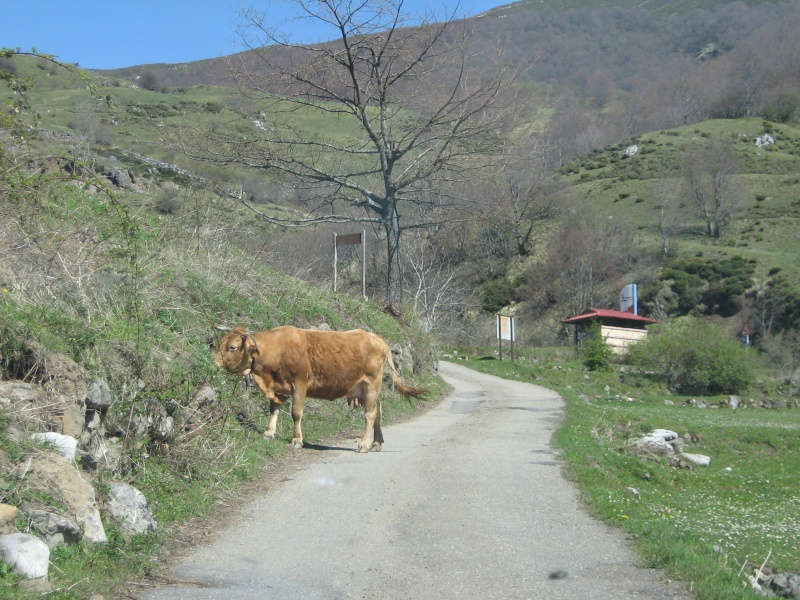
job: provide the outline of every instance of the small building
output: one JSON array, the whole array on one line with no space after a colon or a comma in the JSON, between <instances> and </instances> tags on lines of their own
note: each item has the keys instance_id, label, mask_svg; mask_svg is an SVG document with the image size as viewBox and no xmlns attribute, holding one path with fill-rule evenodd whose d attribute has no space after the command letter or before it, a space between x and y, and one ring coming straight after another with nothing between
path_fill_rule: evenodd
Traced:
<instances>
[{"instance_id":1,"label":"small building","mask_svg":"<svg viewBox=\"0 0 800 600\"><path fill-rule=\"evenodd\" d=\"M645 339L647 335L646 325L656 323L657 321L628 312L606 309L589 308L586 313L580 314L561 321L563 324L575 326L575 341L576 347L588 334L589 327L595 322L600 322L601 334L606 342L616 354L624 354L629 344Z\"/></svg>"}]
</instances>

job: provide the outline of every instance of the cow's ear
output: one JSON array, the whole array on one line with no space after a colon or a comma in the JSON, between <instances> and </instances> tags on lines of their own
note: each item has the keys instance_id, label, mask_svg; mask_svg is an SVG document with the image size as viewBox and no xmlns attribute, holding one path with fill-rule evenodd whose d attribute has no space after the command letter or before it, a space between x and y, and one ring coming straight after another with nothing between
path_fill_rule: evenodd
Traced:
<instances>
[{"instance_id":1,"label":"cow's ear","mask_svg":"<svg viewBox=\"0 0 800 600\"><path fill-rule=\"evenodd\" d=\"M244 333L242 336L242 346L246 354L250 356L256 356L258 353L258 347L253 337L248 333Z\"/></svg>"}]
</instances>

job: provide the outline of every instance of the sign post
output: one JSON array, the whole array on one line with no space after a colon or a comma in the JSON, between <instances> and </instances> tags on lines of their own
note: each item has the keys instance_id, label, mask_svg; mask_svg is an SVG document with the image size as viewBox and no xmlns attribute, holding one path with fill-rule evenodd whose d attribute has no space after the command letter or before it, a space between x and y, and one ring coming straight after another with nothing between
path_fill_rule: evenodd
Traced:
<instances>
[{"instance_id":1,"label":"sign post","mask_svg":"<svg viewBox=\"0 0 800 600\"><path fill-rule=\"evenodd\" d=\"M333 247L334 251L333 266L334 275L333 280L333 291L337 292L338 276L338 247L345 245L361 245L362 249L361 264L362 270L361 274L362 282L362 295L366 300L366 257L365 238L366 240L365 229L360 233L339 235L336 233L333 234Z\"/></svg>"},{"instance_id":2,"label":"sign post","mask_svg":"<svg viewBox=\"0 0 800 600\"><path fill-rule=\"evenodd\" d=\"M745 354L747 355L749 347L751 343L751 336L750 331L746 323L744 323L742 328L740 332L741 339L745 349Z\"/></svg>"},{"instance_id":3,"label":"sign post","mask_svg":"<svg viewBox=\"0 0 800 600\"><path fill-rule=\"evenodd\" d=\"M497 328L497 337L499 344L499 359L502 360L502 340L509 340L510 342L511 360L514 361L514 357L515 325L515 318L498 314L496 326Z\"/></svg>"}]
</instances>

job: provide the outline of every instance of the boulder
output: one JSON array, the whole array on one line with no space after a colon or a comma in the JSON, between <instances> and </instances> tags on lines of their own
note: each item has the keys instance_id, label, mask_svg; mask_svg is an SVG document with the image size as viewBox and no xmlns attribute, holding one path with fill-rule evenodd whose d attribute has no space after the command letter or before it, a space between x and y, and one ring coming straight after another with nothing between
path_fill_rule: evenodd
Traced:
<instances>
[{"instance_id":1,"label":"boulder","mask_svg":"<svg viewBox=\"0 0 800 600\"><path fill-rule=\"evenodd\" d=\"M55 450L70 462L74 460L77 449L78 441L73 437L53 432L45 432L41 433L32 433L30 438L40 442L52 444Z\"/></svg>"},{"instance_id":2,"label":"boulder","mask_svg":"<svg viewBox=\"0 0 800 600\"><path fill-rule=\"evenodd\" d=\"M110 498L108 505L108 512L119 525L123 535L135 535L157 531L157 524L150 511L145 496L137 489L123 482L111 483L109 488Z\"/></svg>"},{"instance_id":3,"label":"boulder","mask_svg":"<svg viewBox=\"0 0 800 600\"><path fill-rule=\"evenodd\" d=\"M60 455L53 453L40 453L31 459L30 471L36 475L31 478L32 486L40 490L49 493L69 507L70 514L83 529L84 538L89 542L100 543L105 543L107 539L96 503L94 489L78 469Z\"/></svg>"},{"instance_id":4,"label":"boulder","mask_svg":"<svg viewBox=\"0 0 800 600\"><path fill-rule=\"evenodd\" d=\"M41 386L21 381L0 381L0 406L16 421L24 423L31 423L31 427L35 429L41 428L43 407L47 406L47 394Z\"/></svg>"},{"instance_id":5,"label":"boulder","mask_svg":"<svg viewBox=\"0 0 800 600\"><path fill-rule=\"evenodd\" d=\"M0 536L0 555L5 562L13 567L15 572L29 579L46 579L48 574L50 551L47 545L41 540L33 535L22 533L14 533Z\"/></svg>"},{"instance_id":6,"label":"boulder","mask_svg":"<svg viewBox=\"0 0 800 600\"><path fill-rule=\"evenodd\" d=\"M61 543L72 544L78 542L81 536L80 528L76 522L54 513L42 510L30 510L25 512L29 518L31 523L31 527L45 539L49 547L52 548Z\"/></svg>"},{"instance_id":7,"label":"boulder","mask_svg":"<svg viewBox=\"0 0 800 600\"><path fill-rule=\"evenodd\" d=\"M107 382L103 379L99 379L92 382L89 386L87 391L86 406L89 408L100 410L107 410L111 405L112 401L110 388Z\"/></svg>"},{"instance_id":8,"label":"boulder","mask_svg":"<svg viewBox=\"0 0 800 600\"><path fill-rule=\"evenodd\" d=\"M8 534L17 532L16 521L19 511L15 506L4 504L0 504L0 535Z\"/></svg>"}]
</instances>

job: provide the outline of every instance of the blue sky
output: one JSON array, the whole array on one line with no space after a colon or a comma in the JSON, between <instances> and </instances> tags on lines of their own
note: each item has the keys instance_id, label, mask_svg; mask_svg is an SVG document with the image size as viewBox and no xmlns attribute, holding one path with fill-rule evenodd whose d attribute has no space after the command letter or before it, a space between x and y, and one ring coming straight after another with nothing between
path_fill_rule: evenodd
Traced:
<instances>
[{"instance_id":1,"label":"blue sky","mask_svg":"<svg viewBox=\"0 0 800 600\"><path fill-rule=\"evenodd\" d=\"M179 63L219 57L243 50L236 43L235 26L240 19L239 4L251 6L260 11L270 10L270 17L277 24L286 21L287 15L276 8L279 4L260 1L238 3L230 0L139 0L119 3L97 0L4 0L0 15L0 47L28 51L34 48L43 53L56 55L60 60L91 69L108 69L155 63ZM456 0L405 0L405 6L411 15L430 7L438 13L456 6ZM462 0L459 6L465 17L508 3L494 0ZM313 35L312 31L295 31L298 37Z\"/></svg>"}]
</instances>

